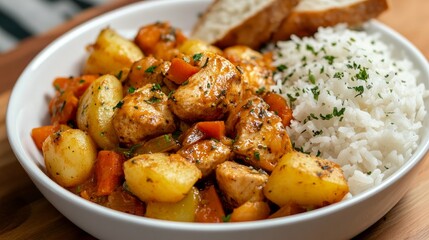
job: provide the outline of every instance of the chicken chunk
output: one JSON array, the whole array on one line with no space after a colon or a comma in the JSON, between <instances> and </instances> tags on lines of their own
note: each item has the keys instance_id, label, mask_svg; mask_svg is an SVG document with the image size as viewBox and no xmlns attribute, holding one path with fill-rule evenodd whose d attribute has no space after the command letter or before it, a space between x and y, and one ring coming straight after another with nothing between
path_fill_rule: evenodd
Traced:
<instances>
[{"instance_id":1,"label":"chicken chunk","mask_svg":"<svg viewBox=\"0 0 429 240\"><path fill-rule=\"evenodd\" d=\"M227 161L218 165L216 169L216 179L219 187L225 199L230 206L234 208L239 206L243 204L248 201L263 201L264 199L263 189L265 185L268 180L268 175L262 171L258 171L251 167L246 166L232 161Z\"/></svg>"},{"instance_id":2,"label":"chicken chunk","mask_svg":"<svg viewBox=\"0 0 429 240\"><path fill-rule=\"evenodd\" d=\"M216 120L224 116L227 111L226 95L233 81L240 81L240 73L233 64L221 56L210 52L204 52L198 59L197 63L201 70L190 77L187 81L177 88L175 92L171 96L169 100L169 106L173 113L177 115L180 119L190 121L207 120L205 121Z\"/></svg>"},{"instance_id":3,"label":"chicken chunk","mask_svg":"<svg viewBox=\"0 0 429 240\"><path fill-rule=\"evenodd\" d=\"M169 133L174 131L176 127L174 121L174 117L167 105L167 97L160 89L159 85L155 84L148 84L143 87L138 89L133 93L124 97L122 101L116 106L118 109L113 118L113 125L121 143L127 146L130 146L141 142L149 138L157 136L165 133Z\"/></svg>"},{"instance_id":4,"label":"chicken chunk","mask_svg":"<svg viewBox=\"0 0 429 240\"><path fill-rule=\"evenodd\" d=\"M143 87L147 84L151 84L155 83L163 86L164 77L166 72L167 72L170 65L170 62L157 59L151 56L147 56L133 63L130 70L128 77L124 83L124 88L125 94L131 93L136 89Z\"/></svg>"},{"instance_id":5,"label":"chicken chunk","mask_svg":"<svg viewBox=\"0 0 429 240\"><path fill-rule=\"evenodd\" d=\"M279 159L287 152L292 150L291 142L285 128L282 123L282 119L272 111L269 111L269 105L263 101L263 99L257 96L253 96L242 102L231 112L226 122L227 131L231 136L235 136L235 141L233 147L233 151L237 157L256 168L261 168L267 171L271 172L276 165Z\"/></svg>"},{"instance_id":6,"label":"chicken chunk","mask_svg":"<svg viewBox=\"0 0 429 240\"><path fill-rule=\"evenodd\" d=\"M194 163L199 169L202 173L203 177L207 176L215 170L217 165L228 160L231 156L231 149L227 146L221 142L216 140L203 140L188 146L181 149L178 153L179 154L190 162Z\"/></svg>"},{"instance_id":7,"label":"chicken chunk","mask_svg":"<svg viewBox=\"0 0 429 240\"><path fill-rule=\"evenodd\" d=\"M234 108L236 104L253 95L260 95L267 91L267 86L273 85L274 81L272 77L272 72L269 59L260 53L246 46L235 46L224 49L224 56L235 65L242 73L241 81L233 83L230 90L227 95L227 98L230 108Z\"/></svg>"}]
</instances>

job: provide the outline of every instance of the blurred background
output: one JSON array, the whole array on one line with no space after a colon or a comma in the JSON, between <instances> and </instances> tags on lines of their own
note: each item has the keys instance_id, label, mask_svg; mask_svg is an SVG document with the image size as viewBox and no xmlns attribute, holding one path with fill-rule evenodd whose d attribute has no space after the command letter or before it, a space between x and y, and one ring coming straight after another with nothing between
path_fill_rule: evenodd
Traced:
<instances>
[{"instance_id":1,"label":"blurred background","mask_svg":"<svg viewBox=\"0 0 429 240\"><path fill-rule=\"evenodd\" d=\"M12 0L0 0L0 53L6 52L12 49L19 41L28 37L42 33L68 20L83 10L91 7L115 0Z\"/></svg>"}]
</instances>

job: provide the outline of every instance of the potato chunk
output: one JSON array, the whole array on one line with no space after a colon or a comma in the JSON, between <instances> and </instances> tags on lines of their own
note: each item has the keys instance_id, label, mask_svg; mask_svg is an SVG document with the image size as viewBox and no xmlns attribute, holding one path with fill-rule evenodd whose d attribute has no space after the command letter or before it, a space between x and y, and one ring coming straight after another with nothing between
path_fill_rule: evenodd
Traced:
<instances>
[{"instance_id":1,"label":"potato chunk","mask_svg":"<svg viewBox=\"0 0 429 240\"><path fill-rule=\"evenodd\" d=\"M264 193L267 198L280 206L282 206L291 202L306 207L320 207L340 201L347 194L349 190L347 182L339 165L330 161L302 153L293 151L285 154L274 169L269 178L264 188Z\"/></svg>"},{"instance_id":2,"label":"potato chunk","mask_svg":"<svg viewBox=\"0 0 429 240\"><path fill-rule=\"evenodd\" d=\"M68 187L75 186L84 182L90 175L96 160L97 153L97 149L91 138L84 132L78 129L70 129L63 131L59 131L52 134L44 141L42 149L47 173L55 182L64 187Z\"/></svg>"},{"instance_id":3,"label":"potato chunk","mask_svg":"<svg viewBox=\"0 0 429 240\"><path fill-rule=\"evenodd\" d=\"M195 222L195 214L199 205L199 193L197 188L193 187L184 199L176 203L154 202L148 202L146 209L146 217L167 220L185 222Z\"/></svg>"},{"instance_id":4,"label":"potato chunk","mask_svg":"<svg viewBox=\"0 0 429 240\"><path fill-rule=\"evenodd\" d=\"M182 200L201 176L201 172L196 166L177 154L168 155L161 153L155 153L153 154L145 154L139 155L125 162L124 167L125 178L130 191L143 201L169 202L172 203Z\"/></svg>"},{"instance_id":5,"label":"potato chunk","mask_svg":"<svg viewBox=\"0 0 429 240\"><path fill-rule=\"evenodd\" d=\"M90 54L84 66L84 74L111 74L116 76L121 81L125 80L130 70L131 65L136 61L142 58L143 54L137 45L136 45L131 41L122 37L112 29L106 28L101 31L98 36L95 43L89 46Z\"/></svg>"},{"instance_id":6,"label":"potato chunk","mask_svg":"<svg viewBox=\"0 0 429 240\"><path fill-rule=\"evenodd\" d=\"M98 146L104 149L111 149L117 146L119 142L118 136L117 136L112 122L115 111L115 107L122 99L123 95L121 82L115 77L111 75L104 75L95 80L84 93L79 102L77 113L77 124L80 129L88 132L90 136L94 139Z\"/></svg>"}]
</instances>

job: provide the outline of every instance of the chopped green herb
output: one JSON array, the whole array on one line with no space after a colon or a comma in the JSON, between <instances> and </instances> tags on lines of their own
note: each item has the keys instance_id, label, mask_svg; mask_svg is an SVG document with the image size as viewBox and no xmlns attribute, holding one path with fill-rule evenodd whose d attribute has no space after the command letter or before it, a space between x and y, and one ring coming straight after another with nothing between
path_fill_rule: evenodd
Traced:
<instances>
[{"instance_id":1,"label":"chopped green herb","mask_svg":"<svg viewBox=\"0 0 429 240\"><path fill-rule=\"evenodd\" d=\"M119 101L116 106L113 107L113 110L117 109L118 107L118 109L122 107L124 103L123 101Z\"/></svg>"},{"instance_id":2,"label":"chopped green herb","mask_svg":"<svg viewBox=\"0 0 429 240\"><path fill-rule=\"evenodd\" d=\"M135 88L132 86L131 85L128 89L128 93L134 93L135 92Z\"/></svg>"},{"instance_id":3,"label":"chopped green herb","mask_svg":"<svg viewBox=\"0 0 429 240\"><path fill-rule=\"evenodd\" d=\"M195 62L200 61L203 55L202 53L196 53L198 54L194 54L193 57L192 57Z\"/></svg>"},{"instance_id":4,"label":"chopped green herb","mask_svg":"<svg viewBox=\"0 0 429 240\"><path fill-rule=\"evenodd\" d=\"M121 69L116 76L116 78L120 80L122 77L122 73L123 73Z\"/></svg>"},{"instance_id":5,"label":"chopped green herb","mask_svg":"<svg viewBox=\"0 0 429 240\"><path fill-rule=\"evenodd\" d=\"M151 104L160 102L162 100L160 98L153 96L148 100L145 100L146 103Z\"/></svg>"},{"instance_id":6,"label":"chopped green herb","mask_svg":"<svg viewBox=\"0 0 429 240\"><path fill-rule=\"evenodd\" d=\"M152 86L151 91L154 91L161 90L161 85L158 83L154 83Z\"/></svg>"},{"instance_id":7,"label":"chopped green herb","mask_svg":"<svg viewBox=\"0 0 429 240\"><path fill-rule=\"evenodd\" d=\"M329 65L332 65L334 61L335 57L330 55L327 55L323 57L324 59L328 61Z\"/></svg>"},{"instance_id":8,"label":"chopped green herb","mask_svg":"<svg viewBox=\"0 0 429 240\"><path fill-rule=\"evenodd\" d=\"M154 72L156 68L156 66L152 66L148 67L145 71L145 73L154 73Z\"/></svg>"},{"instance_id":9,"label":"chopped green herb","mask_svg":"<svg viewBox=\"0 0 429 240\"><path fill-rule=\"evenodd\" d=\"M254 157L256 160L260 160L260 153L257 151L254 152Z\"/></svg>"},{"instance_id":10,"label":"chopped green herb","mask_svg":"<svg viewBox=\"0 0 429 240\"><path fill-rule=\"evenodd\" d=\"M276 67L277 71L282 72L285 70L287 70L287 66L283 64L280 65Z\"/></svg>"},{"instance_id":11,"label":"chopped green herb","mask_svg":"<svg viewBox=\"0 0 429 240\"><path fill-rule=\"evenodd\" d=\"M260 88L255 92L257 93L255 94L260 95L264 93L265 91L265 87L264 86Z\"/></svg>"}]
</instances>

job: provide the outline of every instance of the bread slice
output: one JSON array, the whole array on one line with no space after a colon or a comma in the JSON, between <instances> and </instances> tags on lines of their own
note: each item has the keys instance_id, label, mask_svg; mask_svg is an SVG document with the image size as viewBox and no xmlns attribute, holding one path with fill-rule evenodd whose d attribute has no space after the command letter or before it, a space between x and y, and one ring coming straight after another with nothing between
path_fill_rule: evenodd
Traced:
<instances>
[{"instance_id":1,"label":"bread slice","mask_svg":"<svg viewBox=\"0 0 429 240\"><path fill-rule=\"evenodd\" d=\"M246 45L252 48L257 49L263 44L269 41L273 34L278 28L283 19L286 17L297 4L300 0L215 0L209 7L195 26L191 35L192 38L197 38L222 48L228 47L234 45Z\"/></svg>"},{"instance_id":2,"label":"bread slice","mask_svg":"<svg viewBox=\"0 0 429 240\"><path fill-rule=\"evenodd\" d=\"M387 0L301 0L300 2L290 14L284 19L279 28L273 36L272 40L275 41L289 39L292 34L302 37L311 35L315 33L319 27L324 27L333 26L339 23L346 23L350 26L356 26L368 20L376 17L388 8Z\"/></svg>"}]
</instances>

